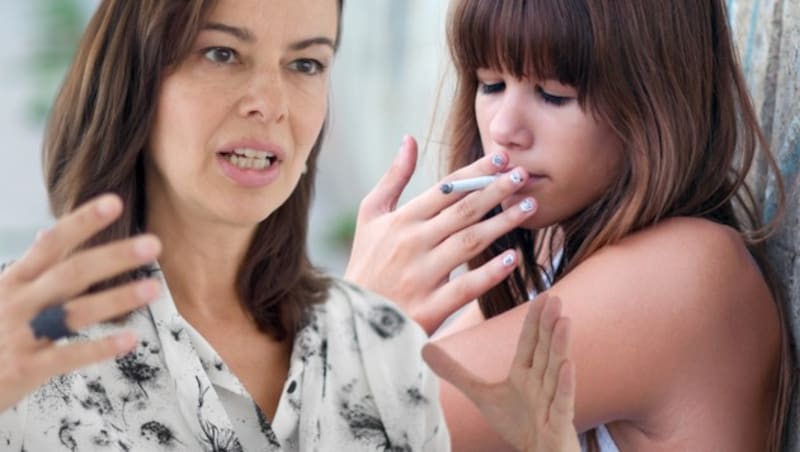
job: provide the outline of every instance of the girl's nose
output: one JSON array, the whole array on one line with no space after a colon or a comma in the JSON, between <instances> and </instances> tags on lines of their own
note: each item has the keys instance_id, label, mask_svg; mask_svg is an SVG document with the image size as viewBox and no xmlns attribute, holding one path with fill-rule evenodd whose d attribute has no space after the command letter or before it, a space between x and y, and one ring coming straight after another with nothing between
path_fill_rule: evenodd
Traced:
<instances>
[{"instance_id":1,"label":"girl's nose","mask_svg":"<svg viewBox=\"0 0 800 452\"><path fill-rule=\"evenodd\" d=\"M507 91L491 120L489 132L492 140L504 149L511 150L523 150L532 148L534 137L528 119L526 112L526 108L530 108L525 101L525 97L521 94Z\"/></svg>"}]
</instances>

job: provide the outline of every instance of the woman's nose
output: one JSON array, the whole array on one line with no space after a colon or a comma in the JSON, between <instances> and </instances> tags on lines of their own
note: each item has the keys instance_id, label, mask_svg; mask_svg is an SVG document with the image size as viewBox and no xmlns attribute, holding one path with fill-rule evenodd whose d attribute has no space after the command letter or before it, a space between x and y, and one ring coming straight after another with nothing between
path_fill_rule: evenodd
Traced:
<instances>
[{"instance_id":1,"label":"woman's nose","mask_svg":"<svg viewBox=\"0 0 800 452\"><path fill-rule=\"evenodd\" d=\"M243 117L256 119L261 122L279 122L285 119L288 113L287 97L282 80L278 74L262 74L251 75L245 86L238 107L239 112Z\"/></svg>"}]
</instances>

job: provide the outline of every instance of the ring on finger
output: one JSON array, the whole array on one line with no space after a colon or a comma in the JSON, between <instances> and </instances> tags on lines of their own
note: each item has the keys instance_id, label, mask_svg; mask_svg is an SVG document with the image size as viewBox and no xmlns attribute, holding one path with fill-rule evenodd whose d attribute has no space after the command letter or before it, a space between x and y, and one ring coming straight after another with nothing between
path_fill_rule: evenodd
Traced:
<instances>
[{"instance_id":1,"label":"ring on finger","mask_svg":"<svg viewBox=\"0 0 800 452\"><path fill-rule=\"evenodd\" d=\"M35 316L29 323L30 326L36 339L46 338L53 341L68 337L74 336L75 332L70 329L66 323L66 318L67 312L64 308L63 303L58 303L51 306L46 307Z\"/></svg>"}]
</instances>

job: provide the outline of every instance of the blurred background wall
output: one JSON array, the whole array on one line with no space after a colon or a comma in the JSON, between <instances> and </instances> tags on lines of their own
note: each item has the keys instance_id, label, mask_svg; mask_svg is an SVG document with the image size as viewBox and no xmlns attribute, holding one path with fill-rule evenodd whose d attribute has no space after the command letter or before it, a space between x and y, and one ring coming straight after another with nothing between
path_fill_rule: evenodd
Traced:
<instances>
[{"instance_id":1,"label":"blurred background wall","mask_svg":"<svg viewBox=\"0 0 800 452\"><path fill-rule=\"evenodd\" d=\"M800 158L800 0L727 0L747 81L767 139L777 156L780 169L786 185L787 204L786 216L780 230L768 243L772 259L778 268L789 308L788 312L794 336L800 338L800 262L797 258L800 247L800 197L798 191L800 184L798 173ZM765 218L773 214L776 198L773 182L764 174L765 168L762 164L751 174L765 202ZM789 442L786 451L800 451L800 399L796 390L789 424ZM795 359L800 363L800 354L795 346Z\"/></svg>"}]
</instances>

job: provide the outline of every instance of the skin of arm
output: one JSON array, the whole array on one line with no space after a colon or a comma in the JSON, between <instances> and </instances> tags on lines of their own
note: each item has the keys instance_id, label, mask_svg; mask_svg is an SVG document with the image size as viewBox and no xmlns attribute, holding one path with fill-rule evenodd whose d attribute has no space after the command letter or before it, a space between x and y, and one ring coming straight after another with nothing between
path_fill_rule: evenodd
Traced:
<instances>
[{"instance_id":1,"label":"skin of arm","mask_svg":"<svg viewBox=\"0 0 800 452\"><path fill-rule=\"evenodd\" d=\"M704 220L683 218L667 220L602 249L574 269L547 292L563 300L563 314L572 321L572 359L577 369L575 428L580 432L615 421L627 427L611 431L621 448L628 444L635 451L652 440L668 449L680 445L681 415L698 416L704 406L693 404L702 399L711 409L730 409L731 416L706 423L704 437L716 440L742 428L742 405L758 404L768 410L753 385L766 387L777 366L779 342L777 313L766 285L738 235L733 230ZM492 319L437 340L437 344L483 381L499 381L507 374L527 307L519 306ZM498 450L504 443L492 433L471 401L443 381L442 399L455 450ZM740 435L735 445L758 444L763 433L755 420L768 417L751 414L753 429ZM720 447L719 443L710 442L707 447ZM738 392L737 401L728 395Z\"/></svg>"}]
</instances>

